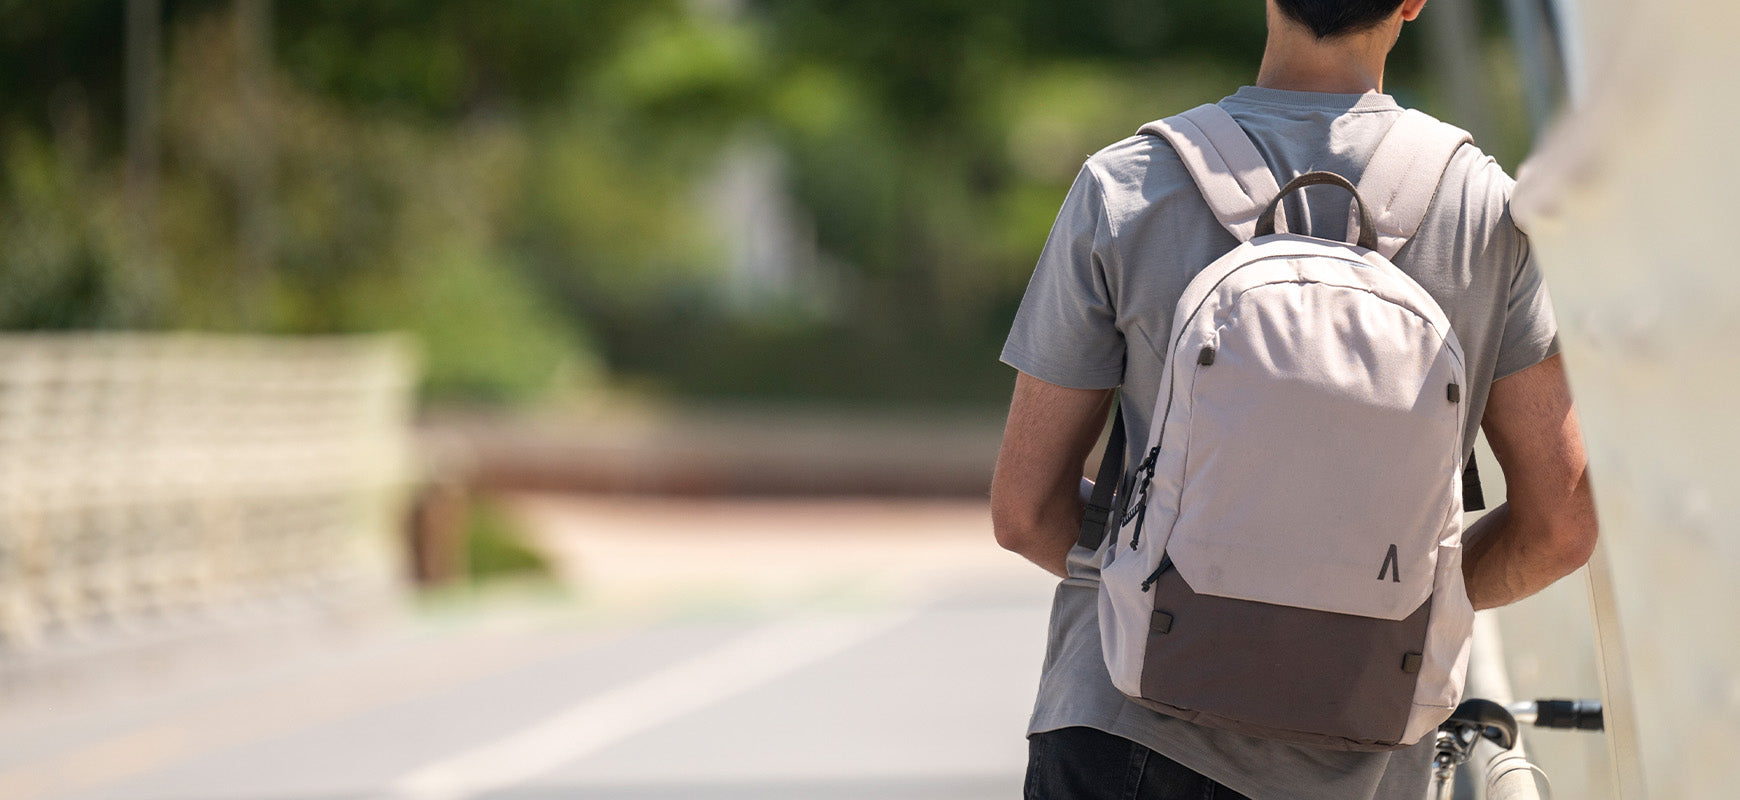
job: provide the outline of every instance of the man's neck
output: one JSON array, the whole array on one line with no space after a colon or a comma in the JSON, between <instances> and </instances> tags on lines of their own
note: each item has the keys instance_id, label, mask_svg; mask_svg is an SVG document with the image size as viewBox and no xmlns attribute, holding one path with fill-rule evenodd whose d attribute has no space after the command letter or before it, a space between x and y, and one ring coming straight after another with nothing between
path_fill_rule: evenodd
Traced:
<instances>
[{"instance_id":1,"label":"man's neck","mask_svg":"<svg viewBox=\"0 0 1740 800\"><path fill-rule=\"evenodd\" d=\"M1271 19L1266 47L1256 83L1259 87L1297 91L1354 94L1383 90L1384 64L1396 33L1382 29L1319 40L1301 25L1277 24L1278 20Z\"/></svg>"},{"instance_id":2,"label":"man's neck","mask_svg":"<svg viewBox=\"0 0 1740 800\"><path fill-rule=\"evenodd\" d=\"M1375 72L1316 69L1305 65L1289 64L1277 64L1272 69L1270 60L1266 57L1255 84L1263 88L1308 92L1347 94L1360 94L1368 92L1382 92L1382 68Z\"/></svg>"}]
</instances>

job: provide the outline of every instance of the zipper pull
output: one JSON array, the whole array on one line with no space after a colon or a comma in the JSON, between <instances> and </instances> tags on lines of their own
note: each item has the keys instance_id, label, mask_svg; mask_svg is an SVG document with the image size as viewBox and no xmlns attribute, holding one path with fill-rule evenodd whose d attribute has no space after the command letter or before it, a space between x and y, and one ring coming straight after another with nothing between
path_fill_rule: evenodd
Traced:
<instances>
[{"instance_id":1,"label":"zipper pull","mask_svg":"<svg viewBox=\"0 0 1740 800\"><path fill-rule=\"evenodd\" d=\"M1153 477L1160 447L1156 445L1148 453L1136 470L1136 475L1147 474L1141 481L1137 490L1137 495L1133 500L1136 507L1135 525L1130 542L1130 548L1135 551L1139 545L1142 525L1145 520L1147 500L1149 491Z\"/></svg>"},{"instance_id":2,"label":"zipper pull","mask_svg":"<svg viewBox=\"0 0 1740 800\"><path fill-rule=\"evenodd\" d=\"M1163 556L1159 565L1155 571L1143 581L1140 588L1143 593L1148 592L1157 581L1166 571L1172 567L1172 562L1169 556Z\"/></svg>"},{"instance_id":3,"label":"zipper pull","mask_svg":"<svg viewBox=\"0 0 1740 800\"><path fill-rule=\"evenodd\" d=\"M1137 500L1140 504L1137 510L1136 519L1130 542L1130 549L1135 550L1139 547L1140 536L1146 513L1146 490Z\"/></svg>"}]
</instances>

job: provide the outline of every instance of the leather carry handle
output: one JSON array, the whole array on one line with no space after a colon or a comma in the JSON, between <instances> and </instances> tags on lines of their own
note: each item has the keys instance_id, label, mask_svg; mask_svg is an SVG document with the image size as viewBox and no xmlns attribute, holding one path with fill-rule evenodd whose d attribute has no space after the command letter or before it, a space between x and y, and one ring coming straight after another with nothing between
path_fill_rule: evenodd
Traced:
<instances>
[{"instance_id":1,"label":"leather carry handle","mask_svg":"<svg viewBox=\"0 0 1740 800\"><path fill-rule=\"evenodd\" d=\"M1345 189L1352 197L1358 212L1358 237L1354 244L1369 250L1378 250L1378 237L1367 210L1353 184L1338 174L1324 171L1314 171L1299 175L1283 186L1261 214L1257 223L1256 236L1275 234L1275 216L1283 199L1292 192L1313 185L1333 185Z\"/></svg>"}]
</instances>

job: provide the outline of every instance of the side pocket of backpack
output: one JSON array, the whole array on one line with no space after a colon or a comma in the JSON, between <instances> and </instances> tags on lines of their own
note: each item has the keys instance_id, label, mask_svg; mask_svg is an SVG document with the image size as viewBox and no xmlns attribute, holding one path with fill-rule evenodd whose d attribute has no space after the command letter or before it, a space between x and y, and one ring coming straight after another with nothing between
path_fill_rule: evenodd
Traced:
<instances>
[{"instance_id":1,"label":"side pocket of backpack","mask_svg":"<svg viewBox=\"0 0 1740 800\"><path fill-rule=\"evenodd\" d=\"M1428 734L1452 712L1462 697L1469 659L1474 612L1461 573L1462 553L1460 541L1439 546L1430 624L1424 647L1421 668L1412 711L1404 737L1405 741L1415 741Z\"/></svg>"}]
</instances>

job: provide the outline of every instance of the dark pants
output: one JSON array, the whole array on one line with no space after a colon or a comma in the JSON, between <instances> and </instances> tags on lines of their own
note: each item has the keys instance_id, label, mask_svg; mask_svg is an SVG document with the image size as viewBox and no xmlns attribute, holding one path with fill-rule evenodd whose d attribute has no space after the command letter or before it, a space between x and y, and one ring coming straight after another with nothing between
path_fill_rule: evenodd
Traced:
<instances>
[{"instance_id":1,"label":"dark pants","mask_svg":"<svg viewBox=\"0 0 1740 800\"><path fill-rule=\"evenodd\" d=\"M1237 793L1149 749L1119 737L1090 728L1072 727L1029 736L1030 755L1024 794L1025 800L1249 800Z\"/></svg>"}]
</instances>

